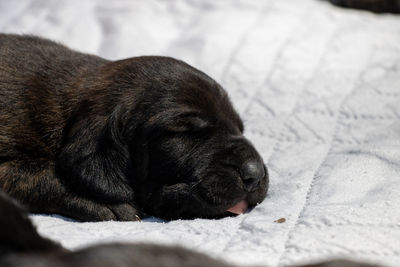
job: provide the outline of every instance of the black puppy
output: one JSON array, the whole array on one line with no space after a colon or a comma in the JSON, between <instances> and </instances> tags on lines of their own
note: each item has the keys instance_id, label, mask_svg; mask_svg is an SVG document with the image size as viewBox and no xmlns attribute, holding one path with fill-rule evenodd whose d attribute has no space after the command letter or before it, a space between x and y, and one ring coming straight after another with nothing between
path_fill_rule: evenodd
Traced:
<instances>
[{"instance_id":1,"label":"black puppy","mask_svg":"<svg viewBox=\"0 0 400 267\"><path fill-rule=\"evenodd\" d=\"M27 206L31 212L56 213L86 221L113 220L138 220L139 216L148 214L167 219L200 217L211 218L226 216L231 213L240 213L249 206L254 206L265 198L268 186L268 173L262 159L253 146L243 135L243 123L233 108L226 93L219 84L203 73L178 60L165 57L140 57L112 62L95 56L79 53L51 41L31 36L24 36L0 34L0 188Z\"/></svg>"},{"instance_id":2,"label":"black puppy","mask_svg":"<svg viewBox=\"0 0 400 267\"><path fill-rule=\"evenodd\" d=\"M59 245L51 241L40 236L29 220L26 213L18 204L0 191L0 266L5 267L35 267L58 266L62 267L79 266L90 266L103 267L109 266L118 267L132 266L139 267L200 267L204 266L213 267L236 267L221 261L211 258L205 255L176 246L165 246L150 244L107 244L90 247L74 252L70 252L64 249ZM339 260L309 265L305 265L302 267L372 267L371 265Z\"/></svg>"}]
</instances>

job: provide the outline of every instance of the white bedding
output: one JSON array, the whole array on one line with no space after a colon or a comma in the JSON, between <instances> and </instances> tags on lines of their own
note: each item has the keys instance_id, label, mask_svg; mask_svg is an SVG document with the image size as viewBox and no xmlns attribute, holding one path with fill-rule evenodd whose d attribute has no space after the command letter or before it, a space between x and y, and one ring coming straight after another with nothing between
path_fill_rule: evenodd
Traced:
<instances>
[{"instance_id":1,"label":"white bedding","mask_svg":"<svg viewBox=\"0 0 400 267\"><path fill-rule=\"evenodd\" d=\"M225 87L245 122L247 135L261 153L270 171L270 190L267 199L248 214L220 220L198 220L165 222L150 218L140 223L130 222L81 223L55 216L31 215L40 233L60 242L68 248L75 249L95 243L118 241L178 244L236 263L276 266L336 257L363 259L392 266L400 266L400 16L385 15L377 16L366 12L337 9L320 0L231 0L120 1L81 1L1 0L0 5L0 32L32 33L60 41L73 48L112 59L144 55L166 55L180 58L209 74ZM284 223L273 222L281 218L287 219Z\"/></svg>"}]
</instances>

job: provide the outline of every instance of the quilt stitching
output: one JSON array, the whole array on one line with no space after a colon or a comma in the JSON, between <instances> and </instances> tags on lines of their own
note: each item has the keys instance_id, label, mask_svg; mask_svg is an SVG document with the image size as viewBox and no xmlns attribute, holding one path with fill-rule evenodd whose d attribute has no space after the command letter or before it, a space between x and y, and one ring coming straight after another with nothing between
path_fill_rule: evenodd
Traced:
<instances>
[{"instance_id":1,"label":"quilt stitching","mask_svg":"<svg viewBox=\"0 0 400 267\"><path fill-rule=\"evenodd\" d=\"M280 256L279 261L279 266L285 259L285 252L287 252L291 238L293 232L299 224L299 219L303 216L304 212L307 207L314 183L320 177L319 173L322 167L326 162L328 158L332 151L333 144L338 131L338 125L342 117L339 112L342 108L344 104L350 97L358 88L357 85L363 72L361 70L350 92L349 91L342 100L340 106L339 104L336 120L336 125L334 130L332 134L330 143L324 158L321 162L319 166L314 172L312 179L308 187L304 202L299 213L295 222L292 227L289 231L286 240L284 244L284 248L283 252ZM363 70L367 67L365 66Z\"/></svg>"}]
</instances>

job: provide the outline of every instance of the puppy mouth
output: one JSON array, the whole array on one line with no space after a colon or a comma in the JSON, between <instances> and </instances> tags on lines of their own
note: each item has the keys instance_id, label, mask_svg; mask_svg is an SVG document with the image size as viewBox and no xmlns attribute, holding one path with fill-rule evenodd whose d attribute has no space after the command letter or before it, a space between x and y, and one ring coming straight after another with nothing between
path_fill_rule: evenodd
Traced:
<instances>
[{"instance_id":1,"label":"puppy mouth","mask_svg":"<svg viewBox=\"0 0 400 267\"><path fill-rule=\"evenodd\" d=\"M211 218L216 219L226 217L231 217L240 215L245 213L250 210L255 206L248 200L248 195L244 194L240 194L242 195L233 199L231 198L224 199L226 198L220 196L218 197L205 197L200 193L196 193L196 197L200 204L204 209L208 211L208 215L204 216L207 218Z\"/></svg>"},{"instance_id":2,"label":"puppy mouth","mask_svg":"<svg viewBox=\"0 0 400 267\"><path fill-rule=\"evenodd\" d=\"M227 208L227 212L229 212L233 214L238 215L245 213L248 210L249 204L247 200L242 200L238 202L235 205L228 209Z\"/></svg>"}]
</instances>

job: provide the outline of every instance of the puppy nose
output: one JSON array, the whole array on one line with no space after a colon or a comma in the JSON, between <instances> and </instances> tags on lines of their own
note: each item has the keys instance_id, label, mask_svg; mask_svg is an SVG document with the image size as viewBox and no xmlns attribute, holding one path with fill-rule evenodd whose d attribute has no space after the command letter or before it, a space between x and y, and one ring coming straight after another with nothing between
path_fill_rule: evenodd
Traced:
<instances>
[{"instance_id":1,"label":"puppy nose","mask_svg":"<svg viewBox=\"0 0 400 267\"><path fill-rule=\"evenodd\" d=\"M260 180L265 176L265 172L263 163L259 161L248 161L242 165L240 172L242 180L244 184L246 189L249 191L255 191L258 185Z\"/></svg>"}]
</instances>

